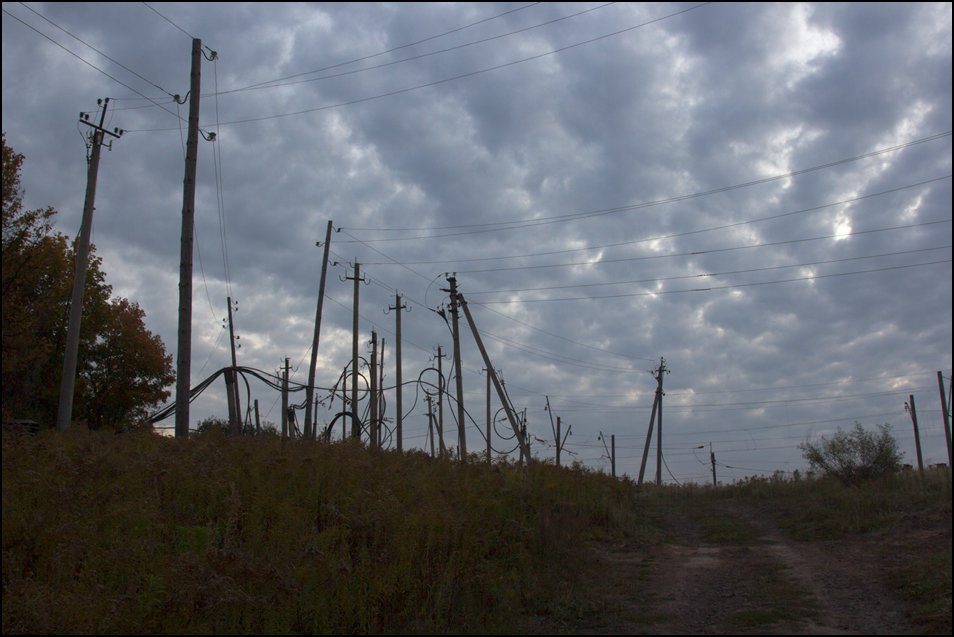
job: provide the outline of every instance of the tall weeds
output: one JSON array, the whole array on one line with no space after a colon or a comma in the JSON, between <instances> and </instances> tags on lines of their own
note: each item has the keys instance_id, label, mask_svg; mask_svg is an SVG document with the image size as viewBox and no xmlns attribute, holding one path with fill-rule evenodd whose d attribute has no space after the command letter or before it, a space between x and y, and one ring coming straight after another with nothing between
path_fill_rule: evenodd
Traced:
<instances>
[{"instance_id":1,"label":"tall weeds","mask_svg":"<svg viewBox=\"0 0 954 637\"><path fill-rule=\"evenodd\" d=\"M538 462L527 466L439 461L418 453L374 452L351 442L326 445L269 438L229 438L216 431L184 441L145 434L117 435L75 431L3 439L3 632L185 633L271 633L508 632L516 615L545 614L581 559L583 543L589 536L637 531L642 523L631 484L581 469L562 469Z\"/></svg>"}]
</instances>

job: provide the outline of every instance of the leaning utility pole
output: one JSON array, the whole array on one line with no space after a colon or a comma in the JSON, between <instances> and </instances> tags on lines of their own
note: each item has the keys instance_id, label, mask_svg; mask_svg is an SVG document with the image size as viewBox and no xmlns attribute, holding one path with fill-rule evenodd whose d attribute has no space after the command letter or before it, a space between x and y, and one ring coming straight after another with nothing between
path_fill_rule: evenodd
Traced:
<instances>
[{"instance_id":1,"label":"leaning utility pole","mask_svg":"<svg viewBox=\"0 0 954 637\"><path fill-rule=\"evenodd\" d=\"M511 405L502 387L481 339L464 297L460 293L456 294L459 305L463 310L487 369L498 395L516 436L521 450L521 456L530 459L530 450L526 437L518 424Z\"/></svg>"},{"instance_id":2,"label":"leaning utility pole","mask_svg":"<svg viewBox=\"0 0 954 637\"><path fill-rule=\"evenodd\" d=\"M456 287L456 278L448 275L447 279L450 285L450 309L452 316L452 320L454 347L454 362L456 373L457 407L458 415L459 455L460 461L466 461L467 454L464 414L461 360L459 330L458 294Z\"/></svg>"},{"instance_id":3,"label":"leaning utility pole","mask_svg":"<svg viewBox=\"0 0 954 637\"><path fill-rule=\"evenodd\" d=\"M191 339L194 209L201 81L201 39L193 39L192 52L186 162L184 179L180 255L179 304L178 323L175 437L186 437L189 432L189 417L191 374Z\"/></svg>"},{"instance_id":4,"label":"leaning utility pole","mask_svg":"<svg viewBox=\"0 0 954 637\"><path fill-rule=\"evenodd\" d=\"M332 227L332 221L328 219L325 239L320 279L311 357L308 384L306 391L306 406L304 430L306 439L315 439L317 431L317 413L315 413L315 421L313 427L312 414L312 401L314 393L314 388L321 321L330 242Z\"/></svg>"},{"instance_id":5,"label":"leaning utility pole","mask_svg":"<svg viewBox=\"0 0 954 637\"><path fill-rule=\"evenodd\" d=\"M644 476L648 453L651 442L653 428L656 416L656 412L659 401L659 390L657 385L657 390L654 396L654 402L652 408L650 420L643 452L637 486L641 486Z\"/></svg>"},{"instance_id":6,"label":"leaning utility pole","mask_svg":"<svg viewBox=\"0 0 954 637\"><path fill-rule=\"evenodd\" d=\"M401 296L397 293L395 296L395 305L387 309L396 311L396 403L396 427L397 449L399 453L403 450L402 441L403 406L402 401L402 353L401 348L402 338L401 309L408 309L408 305L402 305Z\"/></svg>"},{"instance_id":7,"label":"leaning utility pole","mask_svg":"<svg viewBox=\"0 0 954 637\"><path fill-rule=\"evenodd\" d=\"M88 267L90 239L101 147L106 133L118 139L124 131L114 128L112 133L104 129L103 125L109 98L97 102L103 106L99 125L90 123L88 114L80 113L80 122L94 129L91 139L92 147L88 162L87 184L80 233L75 252L75 267L65 354L63 363L56 429L61 432L67 430L71 422L76 372L86 275Z\"/></svg>"}]
</instances>

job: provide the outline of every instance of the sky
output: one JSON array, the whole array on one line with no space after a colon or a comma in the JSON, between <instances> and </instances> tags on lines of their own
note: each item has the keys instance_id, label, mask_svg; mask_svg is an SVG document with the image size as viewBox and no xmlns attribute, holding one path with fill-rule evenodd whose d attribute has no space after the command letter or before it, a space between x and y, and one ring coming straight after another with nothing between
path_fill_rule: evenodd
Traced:
<instances>
[{"instance_id":1,"label":"sky","mask_svg":"<svg viewBox=\"0 0 954 637\"><path fill-rule=\"evenodd\" d=\"M109 98L104 126L125 131L100 158L92 239L113 293L141 304L147 326L177 359L180 253L192 41L203 45L195 204L191 366L192 387L232 363L225 320L231 297L238 364L276 377L288 358L293 387L308 381L326 225L333 222L316 372L319 426L326 427L343 403L326 399L351 359L355 263L359 269L359 351L370 358L372 331L384 348L385 425L395 428L397 294L402 306L403 448L430 451L426 391L437 383L438 347L449 393L444 406L445 445L459 448L449 277L453 276L513 406L526 423L533 456L555 461L557 417L564 440L561 461L615 474L656 479L658 429L642 464L660 368L663 364L661 479L666 483L710 482L714 465L719 482L807 470L799 445L860 424L867 430L889 423L907 463L917 466L914 425L906 404L914 396L924 464L948 462L937 373L949 388L952 368L951 3L5 3L2 18L2 125L8 145L26 157L22 172L25 206L57 208L56 231L76 237L82 216L90 128L79 122L81 111L98 123L102 98ZM487 371L464 315L459 318L466 451L486 452ZM250 374L241 405L257 400L262 421L281 423L281 393ZM191 422L228 415L221 376L190 405ZM491 402L493 455L518 458L512 430L495 394Z\"/></svg>"}]
</instances>

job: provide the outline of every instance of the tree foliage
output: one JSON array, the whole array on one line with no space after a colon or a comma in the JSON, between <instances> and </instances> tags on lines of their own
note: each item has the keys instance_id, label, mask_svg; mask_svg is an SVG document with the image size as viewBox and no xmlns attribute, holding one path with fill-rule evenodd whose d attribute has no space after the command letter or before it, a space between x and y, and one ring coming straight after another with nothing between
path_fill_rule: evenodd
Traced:
<instances>
[{"instance_id":1,"label":"tree foliage","mask_svg":"<svg viewBox=\"0 0 954 637\"><path fill-rule=\"evenodd\" d=\"M878 425L878 432L867 432L858 422L848 433L839 429L829 440L823 437L815 443L801 443L799 447L812 469L836 478L847 484L857 484L864 481L897 472L901 466L902 454L895 439L890 435L890 424Z\"/></svg>"},{"instance_id":2,"label":"tree foliage","mask_svg":"<svg viewBox=\"0 0 954 637\"><path fill-rule=\"evenodd\" d=\"M56 417L75 267L75 247L65 235L53 232L54 209L24 210L20 171L25 158L7 145L4 133L2 151L2 418L27 418L52 425ZM145 328L142 308L124 298L111 299L112 291L101 268L101 260L91 245L85 289L72 418L83 421L91 428L119 428L139 421L151 407L169 397L167 389L174 379L172 357L166 354L162 341Z\"/></svg>"}]
</instances>

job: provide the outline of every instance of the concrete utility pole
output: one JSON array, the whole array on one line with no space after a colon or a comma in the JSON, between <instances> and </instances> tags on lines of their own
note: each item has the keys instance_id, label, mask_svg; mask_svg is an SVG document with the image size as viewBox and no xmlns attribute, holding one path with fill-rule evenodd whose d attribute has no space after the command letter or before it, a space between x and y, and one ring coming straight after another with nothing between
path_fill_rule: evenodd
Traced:
<instances>
[{"instance_id":1,"label":"concrete utility pole","mask_svg":"<svg viewBox=\"0 0 954 637\"><path fill-rule=\"evenodd\" d=\"M914 431L917 457L918 461L919 471L923 477L923 464L921 447L919 433L914 396L909 394L909 405L906 405L906 410L909 411L912 420Z\"/></svg>"},{"instance_id":2,"label":"concrete utility pole","mask_svg":"<svg viewBox=\"0 0 954 637\"><path fill-rule=\"evenodd\" d=\"M463 399L462 376L459 331L458 295L456 287L456 278L448 275L447 279L450 285L450 309L452 316L452 320L454 347L454 361L456 373L457 406L458 416L459 456L461 461L466 461L467 454Z\"/></svg>"},{"instance_id":3,"label":"concrete utility pole","mask_svg":"<svg viewBox=\"0 0 954 637\"><path fill-rule=\"evenodd\" d=\"M402 338L401 309L409 309L407 305L402 305L401 296L397 293L395 296L395 305L387 309L396 311L396 413L396 439L398 453L403 450L402 436L403 410L402 396L403 392L402 381L402 353L401 348Z\"/></svg>"},{"instance_id":4,"label":"concrete utility pole","mask_svg":"<svg viewBox=\"0 0 954 637\"><path fill-rule=\"evenodd\" d=\"M937 372L942 410L942 414L949 461L947 466L952 467L952 442L950 424L950 407L945 392L942 371Z\"/></svg>"},{"instance_id":5,"label":"concrete utility pole","mask_svg":"<svg viewBox=\"0 0 954 637\"><path fill-rule=\"evenodd\" d=\"M186 160L183 187L183 198L180 255L180 265L176 397L175 437L186 437L189 432L189 416L191 380L191 339L194 209L201 81L201 39L193 39Z\"/></svg>"},{"instance_id":6,"label":"concrete utility pole","mask_svg":"<svg viewBox=\"0 0 954 637\"><path fill-rule=\"evenodd\" d=\"M312 417L312 402L314 394L314 389L322 311L332 226L332 221L328 219L325 237L317 305L308 382L306 390L306 408L304 430L306 439L315 439L317 432L317 414L316 411L314 424Z\"/></svg>"},{"instance_id":7,"label":"concrete utility pole","mask_svg":"<svg viewBox=\"0 0 954 637\"><path fill-rule=\"evenodd\" d=\"M359 289L359 284L363 280L360 275L360 264L355 260L354 267L354 277L345 277L345 280L354 280L353 301L353 321L352 358L352 400L351 409L353 414L352 423L352 430L351 434L353 438L360 439L360 425L358 417L358 379L359 369L358 346Z\"/></svg>"},{"instance_id":8,"label":"concrete utility pole","mask_svg":"<svg viewBox=\"0 0 954 637\"><path fill-rule=\"evenodd\" d=\"M56 429L61 432L67 430L71 422L83 304L85 292L85 283L89 257L92 220L97 182L101 148L105 133L118 139L124 131L114 128L112 132L106 130L103 126L109 98L97 101L102 107L99 125L88 122L89 114L80 113L80 122L94 129L91 138L92 147L88 162L87 184L80 232L75 252L75 264L66 347L63 363Z\"/></svg>"}]
</instances>

